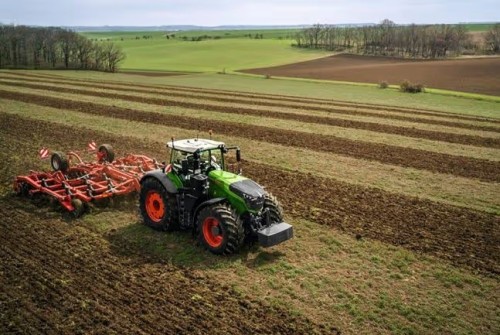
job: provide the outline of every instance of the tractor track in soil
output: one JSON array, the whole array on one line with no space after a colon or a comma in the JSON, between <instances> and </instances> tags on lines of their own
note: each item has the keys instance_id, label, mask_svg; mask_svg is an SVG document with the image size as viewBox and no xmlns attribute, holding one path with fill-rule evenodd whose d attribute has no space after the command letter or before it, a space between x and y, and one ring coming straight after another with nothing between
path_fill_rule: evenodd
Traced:
<instances>
[{"instance_id":1,"label":"tractor track in soil","mask_svg":"<svg viewBox=\"0 0 500 335\"><path fill-rule=\"evenodd\" d=\"M458 138L454 140L453 134L427 130L423 130L407 127L386 125L379 123L340 119L333 117L326 117L303 114L273 111L253 108L217 105L206 103L182 101L173 99L138 96L117 93L101 92L56 86L48 86L46 82L38 81L46 85L35 84L32 79L29 83L15 83L1 80L2 84L11 86L54 91L58 92L96 96L164 106L173 106L229 113L235 113L283 119L289 119L312 123L326 124L339 127L369 130L385 133L404 135L411 137L418 137L446 141L459 141L451 143L465 143L462 135L455 134ZM326 108L289 105L281 103L273 103L263 104L256 101L240 100L229 98L217 97L195 96L187 94L177 94L169 92L168 95L184 98L209 100L218 102L233 103L238 103L260 107L272 106L305 111L309 110L327 112L335 114L376 117L382 119L410 122L416 122L421 124L436 125L464 129L483 131L500 132L500 128L491 126L470 124L445 120L427 119L397 115L380 114L358 110L348 111ZM120 89L107 87L103 85L89 84L88 87L135 93L148 93L143 91L127 88ZM487 143L488 139L478 137L479 143L484 146L494 145L499 146L498 142ZM58 83L62 84L87 86L73 83Z\"/></svg>"},{"instance_id":2,"label":"tractor track in soil","mask_svg":"<svg viewBox=\"0 0 500 335\"><path fill-rule=\"evenodd\" d=\"M181 269L165 264L152 263L116 256L110 248L107 241L87 230L56 219L37 216L15 206L22 200L3 198L0 214L4 219L0 224L0 256L3 274L0 278L0 296L5 297L5 303L0 304L0 328L7 332L32 334L39 333L77 334L100 333L141 334L161 333L166 334L204 334L211 329L217 329L223 334L266 333L270 334L337 333L336 329L314 324L302 317L291 316L283 310L274 308L238 295L229 287L216 283L205 276L187 269Z\"/></svg>"},{"instance_id":3,"label":"tractor track in soil","mask_svg":"<svg viewBox=\"0 0 500 335\"><path fill-rule=\"evenodd\" d=\"M185 86L161 85L149 85L134 83L132 87L140 87L146 89L151 89L160 90L166 93L175 92L195 93L204 94L213 94L219 96L224 95L228 96L281 102L276 106L283 106L283 102L289 102L302 103L305 109L310 108L314 110L314 105L321 105L330 106L333 112L342 113L349 115L363 115L356 109L361 108L370 109L376 111L399 113L413 115L422 115L464 120L488 122L500 124L500 119L467 115L434 110L399 107L385 105L365 103L359 103L317 98L306 98L294 96L266 94L262 93L250 93L226 90L197 88ZM48 79L64 82L76 84L88 83L92 85L103 85L102 81L95 80L66 78L55 75L47 75L7 72L11 75L20 77ZM119 86L130 88L126 83L118 81L106 81L109 85ZM331 106L350 108L355 109L352 111L347 111L337 110ZM420 122L421 118L410 117L402 120ZM384 117L379 113L375 113L365 112L367 116ZM243 103L248 104L253 102L245 99ZM145 91L136 90L142 93ZM193 95L187 95L189 98Z\"/></svg>"},{"instance_id":4,"label":"tractor track in soil","mask_svg":"<svg viewBox=\"0 0 500 335\"><path fill-rule=\"evenodd\" d=\"M192 130L201 129L213 129L216 133L289 146L299 147L322 152L328 152L363 159L376 161L386 164L390 164L471 178L475 178L485 181L500 182L500 163L491 161L461 156L456 156L428 151L382 144L356 141L330 136L257 126L249 127L240 123L205 120L183 116L177 116L173 117L165 114L135 110L98 104L44 96L0 90L0 98L24 102L44 106L102 116L118 118L133 121L151 123Z\"/></svg>"},{"instance_id":5,"label":"tractor track in soil","mask_svg":"<svg viewBox=\"0 0 500 335\"><path fill-rule=\"evenodd\" d=\"M350 184L299 172L290 172L259 163L246 161L244 165L246 175L265 186L280 199L285 208L287 215L312 221L333 227L349 234L370 238L402 247L416 252L429 254L449 261L458 266L472 267L482 272L496 275L500 273L500 246L497 242L500 238L500 218L496 215L441 203ZM97 132L86 129L59 125L51 122L39 121L0 113L0 121L8 126L4 131L7 138L14 135L25 136L33 134L47 142L62 142L67 149L92 137L100 142L119 143L119 152L135 152L142 153L158 158L166 155L163 144L152 141L140 141L124 136Z\"/></svg>"}]
</instances>

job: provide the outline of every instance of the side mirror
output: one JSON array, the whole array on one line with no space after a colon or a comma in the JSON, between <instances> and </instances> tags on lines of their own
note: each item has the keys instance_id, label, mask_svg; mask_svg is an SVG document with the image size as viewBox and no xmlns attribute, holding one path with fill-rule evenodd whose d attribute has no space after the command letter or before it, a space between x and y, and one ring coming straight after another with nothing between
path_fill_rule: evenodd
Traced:
<instances>
[{"instance_id":1,"label":"side mirror","mask_svg":"<svg viewBox=\"0 0 500 335\"><path fill-rule=\"evenodd\" d=\"M240 162L241 160L241 150L238 148L236 151L236 158L237 162Z\"/></svg>"}]
</instances>

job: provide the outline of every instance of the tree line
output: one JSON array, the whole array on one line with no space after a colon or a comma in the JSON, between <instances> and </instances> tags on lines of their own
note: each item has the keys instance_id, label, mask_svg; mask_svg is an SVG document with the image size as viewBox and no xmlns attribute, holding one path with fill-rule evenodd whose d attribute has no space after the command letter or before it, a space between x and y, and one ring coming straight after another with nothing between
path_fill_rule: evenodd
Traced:
<instances>
[{"instance_id":1,"label":"tree line","mask_svg":"<svg viewBox=\"0 0 500 335\"><path fill-rule=\"evenodd\" d=\"M119 63L126 58L121 48L112 43L106 42L92 41L81 35L69 30L55 27L37 27L0 25L0 68L11 68L40 69L55 68L92 70L114 72L118 70Z\"/></svg>"},{"instance_id":2,"label":"tree line","mask_svg":"<svg viewBox=\"0 0 500 335\"><path fill-rule=\"evenodd\" d=\"M296 34L294 47L322 49L333 51L346 51L360 54L399 57L418 58L441 58L460 55L465 53L474 54L481 52L490 52L495 53L499 51L498 40L500 33L500 27L498 23L485 37L483 43L476 42L468 32L465 25L408 25L402 26L386 19L377 25L358 27L340 27L318 24L300 31Z\"/></svg>"}]
</instances>

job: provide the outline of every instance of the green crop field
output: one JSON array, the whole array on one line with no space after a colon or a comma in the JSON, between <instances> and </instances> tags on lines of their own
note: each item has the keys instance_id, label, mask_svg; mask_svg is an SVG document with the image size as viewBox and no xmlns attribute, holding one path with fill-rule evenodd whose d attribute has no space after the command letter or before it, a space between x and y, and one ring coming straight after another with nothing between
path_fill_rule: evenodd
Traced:
<instances>
[{"instance_id":1,"label":"green crop field","mask_svg":"<svg viewBox=\"0 0 500 335\"><path fill-rule=\"evenodd\" d=\"M305 50L291 47L294 30L242 30L240 31L196 31L168 33L175 34L175 38L166 39L166 32L119 32L85 33L84 35L92 39L113 41L122 47L127 56L121 67L124 70L153 70L199 72L218 72L252 68L278 65L313 59L325 56L331 53L319 50ZM192 38L206 35L212 38L200 41L191 41ZM262 35L262 39L254 39L255 34ZM249 33L253 38L246 37ZM217 35L221 39L214 39ZM143 38L147 35L151 38Z\"/></svg>"},{"instance_id":2,"label":"green crop field","mask_svg":"<svg viewBox=\"0 0 500 335\"><path fill-rule=\"evenodd\" d=\"M468 31L474 32L478 32L487 31L491 29L494 25L494 23L466 23L465 25Z\"/></svg>"}]
</instances>

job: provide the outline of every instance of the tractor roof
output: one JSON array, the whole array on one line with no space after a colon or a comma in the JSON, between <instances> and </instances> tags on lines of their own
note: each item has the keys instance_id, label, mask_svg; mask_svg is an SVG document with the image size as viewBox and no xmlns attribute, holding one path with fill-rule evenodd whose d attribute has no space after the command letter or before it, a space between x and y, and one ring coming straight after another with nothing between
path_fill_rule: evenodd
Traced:
<instances>
[{"instance_id":1,"label":"tractor roof","mask_svg":"<svg viewBox=\"0 0 500 335\"><path fill-rule=\"evenodd\" d=\"M184 140L169 141L166 145L170 148L174 148L178 150L186 152L193 153L198 150L203 151L203 150L216 149L221 145L225 143L206 139L186 139Z\"/></svg>"}]
</instances>

